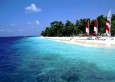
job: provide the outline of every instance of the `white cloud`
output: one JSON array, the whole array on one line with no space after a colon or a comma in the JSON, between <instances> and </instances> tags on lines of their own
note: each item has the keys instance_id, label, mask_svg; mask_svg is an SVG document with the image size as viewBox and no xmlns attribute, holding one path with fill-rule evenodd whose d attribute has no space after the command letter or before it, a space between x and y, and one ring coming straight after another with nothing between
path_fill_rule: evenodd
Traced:
<instances>
[{"instance_id":1,"label":"white cloud","mask_svg":"<svg viewBox=\"0 0 115 82\"><path fill-rule=\"evenodd\" d=\"M35 22L36 25L39 25L39 21L37 19Z\"/></svg>"},{"instance_id":2,"label":"white cloud","mask_svg":"<svg viewBox=\"0 0 115 82\"><path fill-rule=\"evenodd\" d=\"M33 12L41 12L41 8L37 7L33 2L30 6L25 7L26 12L32 13Z\"/></svg>"},{"instance_id":3,"label":"white cloud","mask_svg":"<svg viewBox=\"0 0 115 82\"><path fill-rule=\"evenodd\" d=\"M0 32L12 32L14 30L10 29L0 29Z\"/></svg>"},{"instance_id":4,"label":"white cloud","mask_svg":"<svg viewBox=\"0 0 115 82\"><path fill-rule=\"evenodd\" d=\"M16 26L16 24L10 24L10 26Z\"/></svg>"},{"instance_id":5,"label":"white cloud","mask_svg":"<svg viewBox=\"0 0 115 82\"><path fill-rule=\"evenodd\" d=\"M23 29L17 29L18 32L22 32L26 30Z\"/></svg>"},{"instance_id":6,"label":"white cloud","mask_svg":"<svg viewBox=\"0 0 115 82\"><path fill-rule=\"evenodd\" d=\"M40 24L39 20L34 20L36 21L30 22L25 23L30 26L32 28L33 28L39 25Z\"/></svg>"},{"instance_id":7,"label":"white cloud","mask_svg":"<svg viewBox=\"0 0 115 82\"><path fill-rule=\"evenodd\" d=\"M36 31L39 32L38 28Z\"/></svg>"},{"instance_id":8,"label":"white cloud","mask_svg":"<svg viewBox=\"0 0 115 82\"><path fill-rule=\"evenodd\" d=\"M33 23L29 22L26 24L30 25Z\"/></svg>"},{"instance_id":9,"label":"white cloud","mask_svg":"<svg viewBox=\"0 0 115 82\"><path fill-rule=\"evenodd\" d=\"M12 32L14 30L8 29L7 28L7 32Z\"/></svg>"},{"instance_id":10,"label":"white cloud","mask_svg":"<svg viewBox=\"0 0 115 82\"><path fill-rule=\"evenodd\" d=\"M35 27L31 26L32 29Z\"/></svg>"},{"instance_id":11,"label":"white cloud","mask_svg":"<svg viewBox=\"0 0 115 82\"><path fill-rule=\"evenodd\" d=\"M4 32L4 30L2 29L0 29L0 32Z\"/></svg>"}]
</instances>

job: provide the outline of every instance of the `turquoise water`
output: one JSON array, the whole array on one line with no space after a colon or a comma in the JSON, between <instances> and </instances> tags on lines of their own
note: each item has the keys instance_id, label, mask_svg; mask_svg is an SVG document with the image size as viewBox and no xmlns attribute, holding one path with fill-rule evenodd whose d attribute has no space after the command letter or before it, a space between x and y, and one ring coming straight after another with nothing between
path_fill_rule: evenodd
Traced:
<instances>
[{"instance_id":1,"label":"turquoise water","mask_svg":"<svg viewBox=\"0 0 115 82\"><path fill-rule=\"evenodd\" d=\"M64 43L48 40L37 37L29 37L27 38L16 38L10 39L12 38L6 38L2 40L0 40L2 42L0 42L2 46L0 48L1 53L0 56L0 82L115 82L115 49L111 48L102 48L90 47L80 46Z\"/></svg>"}]
</instances>

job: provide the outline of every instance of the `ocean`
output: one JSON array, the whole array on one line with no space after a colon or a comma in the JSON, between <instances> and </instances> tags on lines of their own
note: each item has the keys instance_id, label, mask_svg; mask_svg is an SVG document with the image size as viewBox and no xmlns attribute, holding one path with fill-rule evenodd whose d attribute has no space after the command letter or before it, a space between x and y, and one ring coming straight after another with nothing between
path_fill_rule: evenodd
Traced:
<instances>
[{"instance_id":1,"label":"ocean","mask_svg":"<svg viewBox=\"0 0 115 82\"><path fill-rule=\"evenodd\" d=\"M43 39L39 37L1 37L0 40L0 82L115 82L115 48L103 48L91 47L76 45L59 42Z\"/></svg>"}]
</instances>

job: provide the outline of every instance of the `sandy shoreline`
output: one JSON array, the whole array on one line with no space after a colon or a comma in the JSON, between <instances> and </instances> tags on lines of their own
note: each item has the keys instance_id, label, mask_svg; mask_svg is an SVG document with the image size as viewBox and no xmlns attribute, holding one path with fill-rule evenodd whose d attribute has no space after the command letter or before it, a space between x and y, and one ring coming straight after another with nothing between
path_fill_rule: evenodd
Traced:
<instances>
[{"instance_id":1,"label":"sandy shoreline","mask_svg":"<svg viewBox=\"0 0 115 82\"><path fill-rule=\"evenodd\" d=\"M103 47L101 48L106 47L115 47L115 38L114 36L114 40L106 39L108 40L89 40L85 39L88 37L40 37L42 38L56 41L61 42L72 44L85 46L94 47Z\"/></svg>"}]
</instances>

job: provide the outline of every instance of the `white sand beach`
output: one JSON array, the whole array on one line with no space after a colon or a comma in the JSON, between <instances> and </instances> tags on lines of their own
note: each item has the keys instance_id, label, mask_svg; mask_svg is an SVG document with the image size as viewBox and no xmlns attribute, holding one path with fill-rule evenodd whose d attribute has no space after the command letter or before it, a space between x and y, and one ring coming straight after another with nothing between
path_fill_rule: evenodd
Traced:
<instances>
[{"instance_id":1,"label":"white sand beach","mask_svg":"<svg viewBox=\"0 0 115 82\"><path fill-rule=\"evenodd\" d=\"M106 47L115 47L115 37L110 38L102 37L99 39L95 39L95 37L92 37L92 39L87 39L87 37L42 37L40 38L48 39L60 42L68 43L72 44L85 46L92 47L103 47L101 48ZM111 41L111 39L112 39L112 40Z\"/></svg>"}]
</instances>

